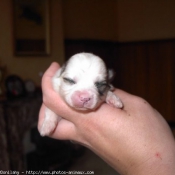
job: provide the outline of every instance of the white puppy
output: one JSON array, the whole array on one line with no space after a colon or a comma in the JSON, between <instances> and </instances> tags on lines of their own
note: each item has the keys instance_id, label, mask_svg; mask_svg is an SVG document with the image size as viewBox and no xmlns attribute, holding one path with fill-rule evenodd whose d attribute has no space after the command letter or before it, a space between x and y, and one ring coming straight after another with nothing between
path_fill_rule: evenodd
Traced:
<instances>
[{"instance_id":1,"label":"white puppy","mask_svg":"<svg viewBox=\"0 0 175 175\"><path fill-rule=\"evenodd\" d=\"M112 71L108 71L105 64L101 58L92 54L88 53L80 53L71 57L67 63L59 69L53 78L53 87L56 92L58 92L65 102L71 107L78 110L94 110L99 107L101 103L105 102L112 106L119 108L123 107L121 100L112 92L113 88L109 83L113 75ZM43 136L48 135L52 133L56 127L58 123L58 116L47 107L45 115L45 118L41 128L40 133Z\"/></svg>"}]
</instances>

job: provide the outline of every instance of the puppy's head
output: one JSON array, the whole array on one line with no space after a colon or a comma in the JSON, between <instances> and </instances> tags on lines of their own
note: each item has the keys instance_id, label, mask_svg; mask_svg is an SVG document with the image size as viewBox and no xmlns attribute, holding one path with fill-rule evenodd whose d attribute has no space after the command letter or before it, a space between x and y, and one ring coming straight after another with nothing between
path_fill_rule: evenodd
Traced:
<instances>
[{"instance_id":1,"label":"puppy's head","mask_svg":"<svg viewBox=\"0 0 175 175\"><path fill-rule=\"evenodd\" d=\"M105 100L107 92L108 91L110 87L109 82L109 76L111 77L108 72L104 63L101 58L92 54L88 53L80 53L71 57L65 66L63 66L61 71L60 78L61 83L60 84L60 90L59 88L60 93L65 101L72 107L79 110L92 110L98 107Z\"/></svg>"}]
</instances>

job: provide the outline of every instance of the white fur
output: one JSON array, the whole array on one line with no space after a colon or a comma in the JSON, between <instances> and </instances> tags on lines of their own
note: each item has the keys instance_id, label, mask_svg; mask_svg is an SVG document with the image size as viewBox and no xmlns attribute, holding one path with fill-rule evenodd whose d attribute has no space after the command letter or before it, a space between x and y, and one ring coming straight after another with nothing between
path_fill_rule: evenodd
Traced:
<instances>
[{"instance_id":1,"label":"white fur","mask_svg":"<svg viewBox=\"0 0 175 175\"><path fill-rule=\"evenodd\" d=\"M88 53L80 53L75 55L70 58L66 65L59 69L53 78L53 87L55 91L59 93L65 102L70 106L78 110L95 110L102 103L106 101L109 105L120 108L124 107L119 98L112 92L110 87L103 90L101 95L96 85L97 82L104 82L108 83L108 82L111 77L111 70L108 74L108 72L105 65L101 58L92 54ZM40 132L42 136L48 135L52 133L56 127L58 123L58 116L53 112L49 109L47 109L45 114L45 118L42 126ZM108 87L104 85L99 87Z\"/></svg>"}]
</instances>

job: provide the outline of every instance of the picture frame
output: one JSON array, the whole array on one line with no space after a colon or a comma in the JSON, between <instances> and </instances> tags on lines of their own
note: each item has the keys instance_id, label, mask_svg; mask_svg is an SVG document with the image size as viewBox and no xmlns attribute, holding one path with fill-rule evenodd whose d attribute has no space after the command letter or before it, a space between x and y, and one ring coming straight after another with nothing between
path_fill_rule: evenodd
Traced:
<instances>
[{"instance_id":1,"label":"picture frame","mask_svg":"<svg viewBox=\"0 0 175 175\"><path fill-rule=\"evenodd\" d=\"M13 0L13 16L14 40L14 54L17 56L46 56L50 54L50 19L49 4L49 0Z\"/></svg>"}]
</instances>

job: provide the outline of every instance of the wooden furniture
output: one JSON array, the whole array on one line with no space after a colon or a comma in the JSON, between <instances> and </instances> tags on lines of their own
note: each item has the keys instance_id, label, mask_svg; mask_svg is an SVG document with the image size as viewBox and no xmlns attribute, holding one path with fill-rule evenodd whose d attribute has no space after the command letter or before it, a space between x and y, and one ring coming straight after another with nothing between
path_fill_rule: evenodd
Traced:
<instances>
[{"instance_id":1,"label":"wooden furniture","mask_svg":"<svg viewBox=\"0 0 175 175\"><path fill-rule=\"evenodd\" d=\"M0 144L0 169L3 170L9 170L10 168L10 159L8 149L8 144L7 135L6 124L4 116L3 104L1 102L0 104L0 141L1 139Z\"/></svg>"},{"instance_id":2,"label":"wooden furniture","mask_svg":"<svg viewBox=\"0 0 175 175\"><path fill-rule=\"evenodd\" d=\"M0 138L1 139L0 146L1 151L0 154L0 169L3 170L16 170L21 172L25 170L24 152L23 143L24 136L27 131L31 129L31 127L35 124L36 126L38 119L38 115L42 100L41 95L37 96L21 98L14 100L6 100L0 103L0 131L1 129Z\"/></svg>"}]
</instances>

